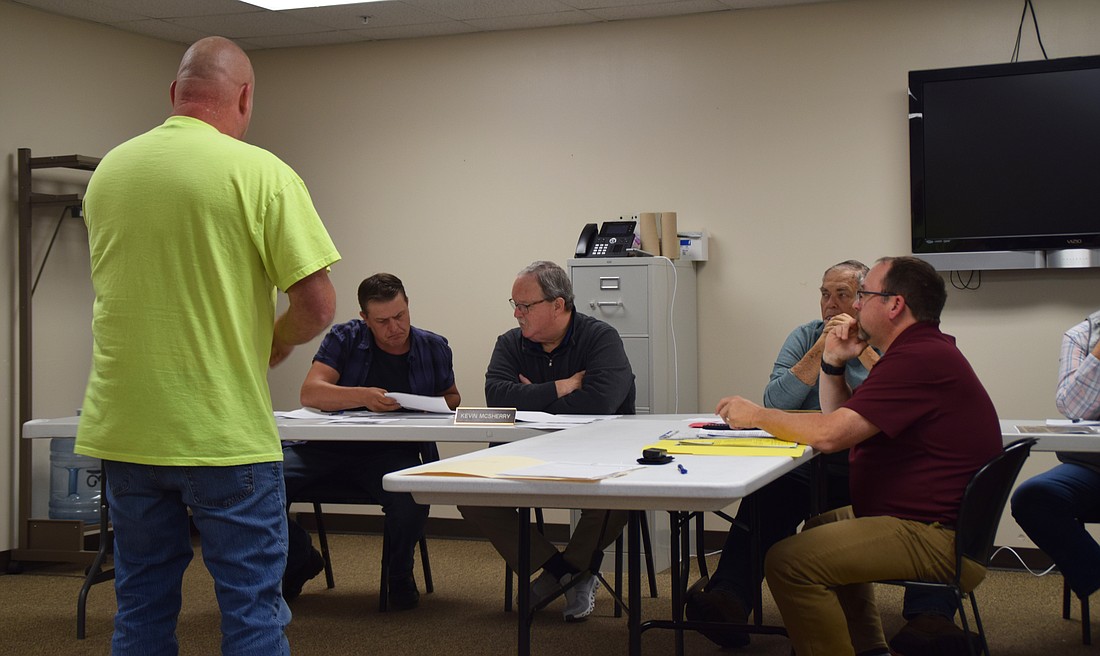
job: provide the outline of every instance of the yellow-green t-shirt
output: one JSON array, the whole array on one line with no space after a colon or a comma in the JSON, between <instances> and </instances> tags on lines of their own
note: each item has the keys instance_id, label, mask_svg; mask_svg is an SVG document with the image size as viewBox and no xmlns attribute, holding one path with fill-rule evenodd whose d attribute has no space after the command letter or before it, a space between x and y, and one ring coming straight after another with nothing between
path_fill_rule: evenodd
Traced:
<instances>
[{"instance_id":1,"label":"yellow-green t-shirt","mask_svg":"<svg viewBox=\"0 0 1100 656\"><path fill-rule=\"evenodd\" d=\"M223 466L282 460L266 376L272 343L276 293L340 259L298 174L271 153L222 134L204 121L175 115L158 127L118 146L105 156L90 180L83 207L89 234L92 281L96 296L93 311L93 361L75 447L80 454L132 463L183 466Z\"/></svg>"}]
</instances>

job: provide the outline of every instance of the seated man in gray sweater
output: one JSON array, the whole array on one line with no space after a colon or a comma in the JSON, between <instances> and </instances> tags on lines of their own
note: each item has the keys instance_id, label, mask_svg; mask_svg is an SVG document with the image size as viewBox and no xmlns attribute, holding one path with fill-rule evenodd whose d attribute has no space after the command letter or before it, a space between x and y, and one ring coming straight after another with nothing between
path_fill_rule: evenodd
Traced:
<instances>
[{"instance_id":1,"label":"seated man in gray sweater","mask_svg":"<svg viewBox=\"0 0 1100 656\"><path fill-rule=\"evenodd\" d=\"M602 321L576 312L572 287L567 272L552 262L538 261L521 271L513 283L511 302L519 326L498 337L486 374L486 401L489 406L562 414L634 414L636 393L634 377L621 340L615 329ZM593 612L598 579L590 574L607 546L616 540L627 520L626 511L583 510L579 521L563 553L535 529L531 533L531 566L543 570L531 585L533 607L565 588L566 606L563 615L567 622L582 621ZM518 569L517 510L508 508L459 506L462 515L487 536L513 569Z\"/></svg>"}]
</instances>

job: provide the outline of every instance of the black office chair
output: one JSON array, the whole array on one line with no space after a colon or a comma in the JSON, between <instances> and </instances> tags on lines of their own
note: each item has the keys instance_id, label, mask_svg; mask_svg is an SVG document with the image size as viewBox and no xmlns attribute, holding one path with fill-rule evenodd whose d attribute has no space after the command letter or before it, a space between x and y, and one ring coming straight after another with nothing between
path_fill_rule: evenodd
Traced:
<instances>
[{"instance_id":1,"label":"black office chair","mask_svg":"<svg viewBox=\"0 0 1100 656\"><path fill-rule=\"evenodd\" d=\"M309 503L313 505L314 516L321 553L323 558L327 587L330 589L335 587L334 577L326 531L323 518L322 504L373 505L378 503L359 489L335 480L331 485L311 487L290 501ZM379 592L379 612L386 612L388 605L388 588L390 556L388 537L383 529L382 559ZM434 593L434 587L426 539L421 537L419 544L426 593ZM434 442L421 443L421 460L426 463L439 460L438 448Z\"/></svg>"},{"instance_id":2,"label":"black office chair","mask_svg":"<svg viewBox=\"0 0 1100 656\"><path fill-rule=\"evenodd\" d=\"M969 597L981 646L981 653L989 656L990 652L973 590L964 589L960 577L964 557L987 568L993 551L993 543L1005 504L1023 464L1037 440L1033 437L1014 441L975 474L964 492L956 529L955 552L956 567L953 579L947 583L910 580L885 580L876 582L887 584L952 590L954 594L964 631L970 632L963 599ZM974 645L967 640L969 654L974 655Z\"/></svg>"},{"instance_id":3,"label":"black office chair","mask_svg":"<svg viewBox=\"0 0 1100 656\"><path fill-rule=\"evenodd\" d=\"M1079 596L1081 611L1082 637L1082 643L1085 645L1091 645L1091 626L1088 596ZM1063 598L1062 617L1065 619L1071 619L1071 597L1072 591L1067 581L1063 577Z\"/></svg>"}]
</instances>

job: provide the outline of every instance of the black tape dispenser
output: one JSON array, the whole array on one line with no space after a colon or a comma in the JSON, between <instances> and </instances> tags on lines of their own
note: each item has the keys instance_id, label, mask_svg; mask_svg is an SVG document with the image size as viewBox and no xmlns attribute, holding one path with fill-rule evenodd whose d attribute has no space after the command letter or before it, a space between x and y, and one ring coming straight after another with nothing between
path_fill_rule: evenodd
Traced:
<instances>
[{"instance_id":1,"label":"black tape dispenser","mask_svg":"<svg viewBox=\"0 0 1100 656\"><path fill-rule=\"evenodd\" d=\"M675 459L667 453L666 449L653 447L655 448L645 448L642 453L642 457L637 459L638 464L655 465L668 464Z\"/></svg>"}]
</instances>

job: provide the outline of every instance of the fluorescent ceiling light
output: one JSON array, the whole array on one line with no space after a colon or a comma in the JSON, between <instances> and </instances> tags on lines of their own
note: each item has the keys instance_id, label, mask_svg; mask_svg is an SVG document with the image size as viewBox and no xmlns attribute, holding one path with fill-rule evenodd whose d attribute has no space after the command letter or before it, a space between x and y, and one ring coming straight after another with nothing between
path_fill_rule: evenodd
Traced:
<instances>
[{"instance_id":1,"label":"fluorescent ceiling light","mask_svg":"<svg viewBox=\"0 0 1100 656\"><path fill-rule=\"evenodd\" d=\"M263 8L275 11L304 8L356 4L368 2L376 2L382 0L240 0L243 2Z\"/></svg>"}]
</instances>

